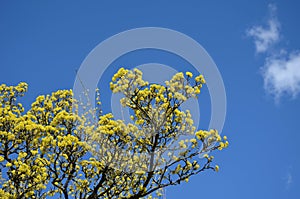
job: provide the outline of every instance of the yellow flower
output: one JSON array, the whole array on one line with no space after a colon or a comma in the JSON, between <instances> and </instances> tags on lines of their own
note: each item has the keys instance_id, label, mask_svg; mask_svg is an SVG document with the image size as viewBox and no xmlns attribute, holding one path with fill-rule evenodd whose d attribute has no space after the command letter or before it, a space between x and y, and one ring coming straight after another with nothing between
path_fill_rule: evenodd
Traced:
<instances>
[{"instance_id":1,"label":"yellow flower","mask_svg":"<svg viewBox=\"0 0 300 199\"><path fill-rule=\"evenodd\" d=\"M217 165L215 165L215 171L218 172L219 170L219 166Z\"/></svg>"},{"instance_id":2,"label":"yellow flower","mask_svg":"<svg viewBox=\"0 0 300 199\"><path fill-rule=\"evenodd\" d=\"M141 175L145 174L145 171L139 170L138 169L135 173L139 175Z\"/></svg>"},{"instance_id":3,"label":"yellow flower","mask_svg":"<svg viewBox=\"0 0 300 199\"><path fill-rule=\"evenodd\" d=\"M186 75L190 78L192 78L193 74L190 72L186 72Z\"/></svg>"},{"instance_id":4,"label":"yellow flower","mask_svg":"<svg viewBox=\"0 0 300 199\"><path fill-rule=\"evenodd\" d=\"M9 162L7 162L6 167L11 167L13 165Z\"/></svg>"},{"instance_id":5,"label":"yellow flower","mask_svg":"<svg viewBox=\"0 0 300 199\"><path fill-rule=\"evenodd\" d=\"M194 144L198 143L197 142L197 140L193 138L194 139L190 139L190 142Z\"/></svg>"},{"instance_id":6,"label":"yellow flower","mask_svg":"<svg viewBox=\"0 0 300 199\"><path fill-rule=\"evenodd\" d=\"M180 147L182 148L186 148L187 147L184 141L185 140L181 140L179 143Z\"/></svg>"},{"instance_id":7,"label":"yellow flower","mask_svg":"<svg viewBox=\"0 0 300 199\"><path fill-rule=\"evenodd\" d=\"M38 152L38 150L31 150L32 155L36 155Z\"/></svg>"}]
</instances>

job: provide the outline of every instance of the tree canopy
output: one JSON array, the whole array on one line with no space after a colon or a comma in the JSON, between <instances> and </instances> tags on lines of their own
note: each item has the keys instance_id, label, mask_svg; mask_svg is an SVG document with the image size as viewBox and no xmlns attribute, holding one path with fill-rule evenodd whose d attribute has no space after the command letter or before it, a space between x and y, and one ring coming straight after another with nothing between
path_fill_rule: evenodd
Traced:
<instances>
[{"instance_id":1,"label":"tree canopy","mask_svg":"<svg viewBox=\"0 0 300 199\"><path fill-rule=\"evenodd\" d=\"M210 152L228 147L226 135L222 138L216 129L204 130L199 130L195 128L190 110L181 110L181 105L191 98L197 98L205 81L202 75L194 77L191 72L177 73L170 81L166 81L164 85L150 84L142 79L142 72L137 69L131 70L121 68L112 78L110 88L113 93L121 93L125 96L119 101L124 107L128 107L130 111L130 122L115 119L112 113L104 114L101 108L99 89L97 92L97 108L91 108L73 97L72 90L59 90L51 94L38 96L29 109L25 111L20 99L27 91L28 85L23 82L15 86L0 85L0 169L1 173L0 198L76 198L80 199L113 198L160 198L164 187L179 184L184 181L188 182L190 177L209 169L218 171L220 166L212 165L213 157ZM83 115L77 110L84 109Z\"/></svg>"}]
</instances>

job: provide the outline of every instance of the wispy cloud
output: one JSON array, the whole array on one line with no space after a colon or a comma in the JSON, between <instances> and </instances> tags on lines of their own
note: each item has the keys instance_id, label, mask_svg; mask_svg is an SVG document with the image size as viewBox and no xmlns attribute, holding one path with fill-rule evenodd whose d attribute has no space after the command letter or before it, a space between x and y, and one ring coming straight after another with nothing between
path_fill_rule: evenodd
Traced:
<instances>
[{"instance_id":1,"label":"wispy cloud","mask_svg":"<svg viewBox=\"0 0 300 199\"><path fill-rule=\"evenodd\" d=\"M269 17L267 25L265 26L257 25L259 26L254 26L246 31L247 35L251 37L253 37L257 53L262 53L268 51L272 45L279 41L280 35L279 33L280 29L280 24L277 19L276 14L276 6L270 3L269 7L270 17Z\"/></svg>"},{"instance_id":2,"label":"wispy cloud","mask_svg":"<svg viewBox=\"0 0 300 199\"><path fill-rule=\"evenodd\" d=\"M293 177L291 171L291 167L292 169L291 165L288 169L288 170L284 179L285 181L285 189L288 190L293 182Z\"/></svg>"},{"instance_id":3,"label":"wispy cloud","mask_svg":"<svg viewBox=\"0 0 300 199\"><path fill-rule=\"evenodd\" d=\"M262 69L263 71L264 83L264 89L274 96L277 102L283 94L287 94L292 96L294 98L299 94L300 90L300 52L294 52L287 55L285 53L281 53L280 55L267 58L265 64Z\"/></svg>"},{"instance_id":4,"label":"wispy cloud","mask_svg":"<svg viewBox=\"0 0 300 199\"><path fill-rule=\"evenodd\" d=\"M252 28L246 31L247 35L253 38L257 53L265 53L266 55L265 62L262 68L262 75L264 79L264 87L267 93L268 93L275 97L277 103L284 94L291 95L294 99L300 92L300 52L297 51L289 52L283 49L277 50L272 49L273 45L280 40L280 24L277 18L276 13L276 6L270 3L269 8L270 14L267 27L260 26L260 25L252 27Z\"/></svg>"},{"instance_id":5,"label":"wispy cloud","mask_svg":"<svg viewBox=\"0 0 300 199\"><path fill-rule=\"evenodd\" d=\"M286 183L286 187L288 190L290 186L293 180L292 181L292 177L291 173L288 173Z\"/></svg>"}]
</instances>

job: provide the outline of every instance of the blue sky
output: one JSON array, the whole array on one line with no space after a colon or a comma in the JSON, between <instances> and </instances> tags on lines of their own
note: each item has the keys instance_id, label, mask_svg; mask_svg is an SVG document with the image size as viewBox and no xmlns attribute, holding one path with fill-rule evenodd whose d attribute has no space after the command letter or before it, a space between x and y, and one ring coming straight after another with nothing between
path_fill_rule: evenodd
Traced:
<instances>
[{"instance_id":1,"label":"blue sky","mask_svg":"<svg viewBox=\"0 0 300 199\"><path fill-rule=\"evenodd\" d=\"M299 141L300 85L300 29L297 21L300 17L300 3L296 1L277 1L255 0L250 3L243 1L191 1L187 2L175 1L108 1L30 1L2 1L0 3L0 83L13 84L23 81L29 83L29 91L23 102L29 104L40 94L45 94L60 89L72 89L76 71L90 51L102 41L113 35L129 29L149 26L169 28L186 34L201 44L217 64L225 85L227 96L227 115L223 133L227 135L231 144L229 148L215 155L215 160L220 166L220 172L216 173L208 171L192 178L189 182L167 189L167 198L209 198L254 199L296 199L300 198L300 171ZM149 51L126 55L117 60L106 73L108 79L119 66L133 66L154 61L169 65L184 64L185 62L164 53ZM210 104L200 104L205 109ZM207 122L204 116L203 123Z\"/></svg>"}]
</instances>

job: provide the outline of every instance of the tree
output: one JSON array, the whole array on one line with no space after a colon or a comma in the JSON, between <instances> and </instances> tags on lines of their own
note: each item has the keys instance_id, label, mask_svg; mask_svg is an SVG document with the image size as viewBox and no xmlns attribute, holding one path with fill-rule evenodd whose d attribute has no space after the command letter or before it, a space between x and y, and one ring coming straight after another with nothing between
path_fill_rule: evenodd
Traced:
<instances>
[{"instance_id":1,"label":"tree","mask_svg":"<svg viewBox=\"0 0 300 199\"><path fill-rule=\"evenodd\" d=\"M78 198L82 199L111 198L144 198L161 197L163 187L179 184L183 181L188 181L189 177L208 169L218 171L220 167L211 165L213 158L209 153L215 150L221 150L229 145L224 135L223 140L216 130L196 130L189 111L180 110L181 104L193 97L197 97L205 81L202 75L193 78L193 74L189 72L176 74L170 81L166 81L165 86L156 84L150 85L142 79L142 72L136 69L132 70L121 68L113 77L110 86L112 92L125 94L120 103L124 106L129 107L132 121L128 123L122 120L116 120L111 113L103 114L99 106L90 109L73 98L72 90L59 90L49 95L39 95L26 113L19 99L27 92L27 83L20 83L16 86L7 86L3 83L0 87L0 167L2 174L0 193L0 198L52 198ZM78 114L79 107L84 108L84 114ZM97 91L97 104L100 104L99 97L99 91Z\"/></svg>"}]
</instances>

